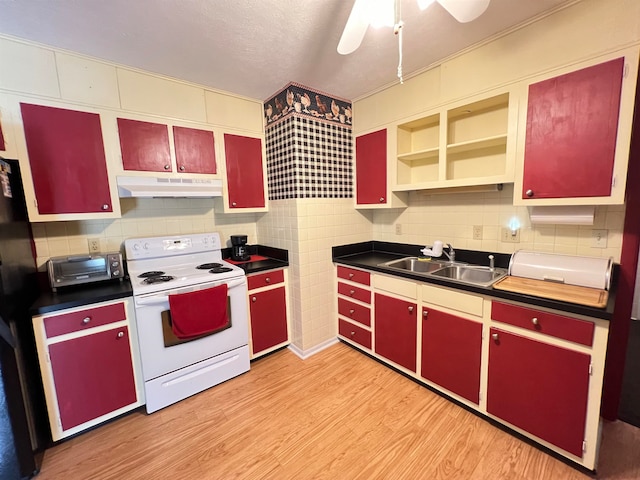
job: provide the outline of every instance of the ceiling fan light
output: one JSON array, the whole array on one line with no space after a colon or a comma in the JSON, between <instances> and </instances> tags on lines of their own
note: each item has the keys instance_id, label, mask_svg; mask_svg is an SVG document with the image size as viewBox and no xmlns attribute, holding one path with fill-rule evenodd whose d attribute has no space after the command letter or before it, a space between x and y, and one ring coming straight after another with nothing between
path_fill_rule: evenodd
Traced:
<instances>
[{"instance_id":1,"label":"ceiling fan light","mask_svg":"<svg viewBox=\"0 0 640 480\"><path fill-rule=\"evenodd\" d=\"M424 10L430 6L434 1L435 0L417 0L418 6L420 10Z\"/></svg>"},{"instance_id":2,"label":"ceiling fan light","mask_svg":"<svg viewBox=\"0 0 640 480\"><path fill-rule=\"evenodd\" d=\"M479 17L487 8L491 0L437 0L459 23L467 23L472 21Z\"/></svg>"},{"instance_id":3,"label":"ceiling fan light","mask_svg":"<svg viewBox=\"0 0 640 480\"><path fill-rule=\"evenodd\" d=\"M395 0L370 0L369 15L371 27L390 27L394 26L395 20Z\"/></svg>"}]
</instances>

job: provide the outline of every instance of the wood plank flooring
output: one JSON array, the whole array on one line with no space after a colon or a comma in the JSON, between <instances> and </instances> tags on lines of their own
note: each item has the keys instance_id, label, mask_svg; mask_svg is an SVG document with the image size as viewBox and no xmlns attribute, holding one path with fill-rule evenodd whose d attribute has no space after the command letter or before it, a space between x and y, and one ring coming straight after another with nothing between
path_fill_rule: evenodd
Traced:
<instances>
[{"instance_id":1,"label":"wood plank flooring","mask_svg":"<svg viewBox=\"0 0 640 480\"><path fill-rule=\"evenodd\" d=\"M389 369L343 344L337 344L303 361L286 349L252 363L250 372L151 415L138 411L60 444L47 451L38 480L113 479L404 479L579 480L589 477ZM598 479L640 479L640 429L621 422L605 424Z\"/></svg>"}]
</instances>

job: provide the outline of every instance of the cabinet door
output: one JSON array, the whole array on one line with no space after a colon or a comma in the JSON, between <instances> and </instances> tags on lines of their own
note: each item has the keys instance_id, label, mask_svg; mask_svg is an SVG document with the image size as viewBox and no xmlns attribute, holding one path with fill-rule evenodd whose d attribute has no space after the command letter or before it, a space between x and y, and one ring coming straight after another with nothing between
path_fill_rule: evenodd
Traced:
<instances>
[{"instance_id":1,"label":"cabinet door","mask_svg":"<svg viewBox=\"0 0 640 480\"><path fill-rule=\"evenodd\" d=\"M258 293L250 294L250 308L251 324L252 348L254 354L288 341L288 335L286 311L286 296L285 287L280 287L275 289L265 291Z\"/></svg>"},{"instance_id":2,"label":"cabinet door","mask_svg":"<svg viewBox=\"0 0 640 480\"><path fill-rule=\"evenodd\" d=\"M168 130L166 125L127 119L117 118L122 157L123 169L128 170L139 171L168 172L172 171L169 143Z\"/></svg>"},{"instance_id":3,"label":"cabinet door","mask_svg":"<svg viewBox=\"0 0 640 480\"><path fill-rule=\"evenodd\" d=\"M492 328L489 351L487 406L488 412L581 458L584 437L588 394L590 355L547 344Z\"/></svg>"},{"instance_id":4,"label":"cabinet door","mask_svg":"<svg viewBox=\"0 0 640 480\"><path fill-rule=\"evenodd\" d=\"M173 130L177 168L179 172L189 173L216 174L216 164L214 140L214 134L210 131L174 126Z\"/></svg>"},{"instance_id":5,"label":"cabinet door","mask_svg":"<svg viewBox=\"0 0 640 480\"><path fill-rule=\"evenodd\" d=\"M224 134L226 167L229 208L260 208L265 207L264 183L262 157L262 139L228 134Z\"/></svg>"},{"instance_id":6,"label":"cabinet door","mask_svg":"<svg viewBox=\"0 0 640 480\"><path fill-rule=\"evenodd\" d=\"M422 346L421 376L477 404L479 403L480 375L482 335L482 324L430 308L423 308L422 331Z\"/></svg>"},{"instance_id":7,"label":"cabinet door","mask_svg":"<svg viewBox=\"0 0 640 480\"><path fill-rule=\"evenodd\" d=\"M48 347L60 417L63 431L69 429L136 402L136 394L128 331L126 326L53 344Z\"/></svg>"},{"instance_id":8,"label":"cabinet door","mask_svg":"<svg viewBox=\"0 0 640 480\"><path fill-rule=\"evenodd\" d=\"M624 62L623 57L611 61L534 84L529 87L522 198L556 198L610 196L611 191Z\"/></svg>"},{"instance_id":9,"label":"cabinet door","mask_svg":"<svg viewBox=\"0 0 640 480\"><path fill-rule=\"evenodd\" d=\"M2 129L2 124L0 120L0 151L5 151L6 149L4 135Z\"/></svg>"},{"instance_id":10,"label":"cabinet door","mask_svg":"<svg viewBox=\"0 0 640 480\"><path fill-rule=\"evenodd\" d=\"M357 204L387 204L387 134L386 129L382 130L363 135L356 138L356 198Z\"/></svg>"},{"instance_id":11,"label":"cabinet door","mask_svg":"<svg viewBox=\"0 0 640 480\"><path fill-rule=\"evenodd\" d=\"M416 371L417 325L417 307L414 303L375 293L375 332L374 349L376 353L414 372Z\"/></svg>"},{"instance_id":12,"label":"cabinet door","mask_svg":"<svg viewBox=\"0 0 640 480\"><path fill-rule=\"evenodd\" d=\"M100 119L99 114L21 103L21 110L30 167L33 179L39 214L54 214L108 212L113 212Z\"/></svg>"}]
</instances>

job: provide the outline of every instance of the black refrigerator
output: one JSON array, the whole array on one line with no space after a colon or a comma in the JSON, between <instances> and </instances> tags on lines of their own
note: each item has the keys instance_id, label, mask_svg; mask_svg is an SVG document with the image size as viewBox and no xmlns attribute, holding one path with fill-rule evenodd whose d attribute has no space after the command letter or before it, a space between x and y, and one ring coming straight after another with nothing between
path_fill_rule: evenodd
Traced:
<instances>
[{"instance_id":1,"label":"black refrigerator","mask_svg":"<svg viewBox=\"0 0 640 480\"><path fill-rule=\"evenodd\" d=\"M25 201L18 161L0 159L0 479L7 480L30 478L38 473L44 449L50 442L50 432L48 426L41 379L37 362L37 355L29 311L29 307L37 297L39 293L34 251L30 225L27 218Z\"/></svg>"}]
</instances>

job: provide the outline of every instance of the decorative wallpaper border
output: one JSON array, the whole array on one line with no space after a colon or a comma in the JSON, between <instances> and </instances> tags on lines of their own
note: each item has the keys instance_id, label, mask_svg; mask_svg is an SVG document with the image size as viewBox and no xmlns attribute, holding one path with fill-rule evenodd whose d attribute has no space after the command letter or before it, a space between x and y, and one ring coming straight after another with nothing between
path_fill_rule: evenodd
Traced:
<instances>
[{"instance_id":1,"label":"decorative wallpaper border","mask_svg":"<svg viewBox=\"0 0 640 480\"><path fill-rule=\"evenodd\" d=\"M299 84L291 82L280 91L264 102L264 113L265 129L290 116L306 117L351 129L352 123L352 105L350 101L326 94Z\"/></svg>"}]
</instances>

